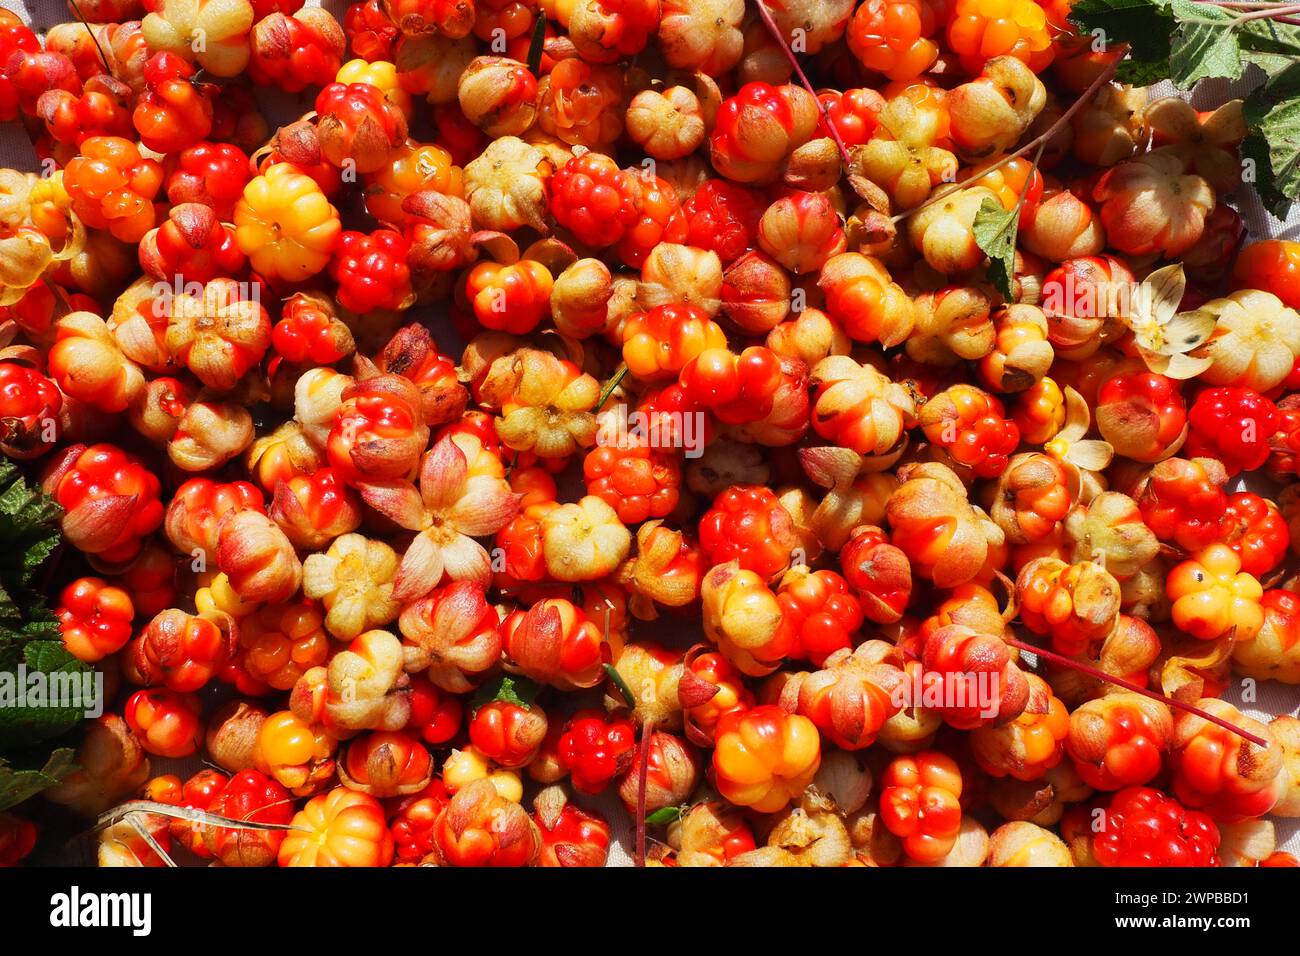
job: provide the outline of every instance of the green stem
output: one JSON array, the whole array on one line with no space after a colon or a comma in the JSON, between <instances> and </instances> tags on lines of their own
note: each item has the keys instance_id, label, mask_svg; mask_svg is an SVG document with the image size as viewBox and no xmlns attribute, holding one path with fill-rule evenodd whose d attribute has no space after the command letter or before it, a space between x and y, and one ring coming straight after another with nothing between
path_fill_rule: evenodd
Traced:
<instances>
[{"instance_id":1,"label":"green stem","mask_svg":"<svg viewBox=\"0 0 1300 956\"><path fill-rule=\"evenodd\" d=\"M625 363L621 363L611 378L606 384L600 395L594 411L599 412L603 409L606 402L612 393L619 385L628 372L628 368Z\"/></svg>"},{"instance_id":2,"label":"green stem","mask_svg":"<svg viewBox=\"0 0 1300 956\"><path fill-rule=\"evenodd\" d=\"M609 679L615 686L626 703L629 708L636 708L636 699L626 681L612 664L605 664L604 669L606 674Z\"/></svg>"}]
</instances>

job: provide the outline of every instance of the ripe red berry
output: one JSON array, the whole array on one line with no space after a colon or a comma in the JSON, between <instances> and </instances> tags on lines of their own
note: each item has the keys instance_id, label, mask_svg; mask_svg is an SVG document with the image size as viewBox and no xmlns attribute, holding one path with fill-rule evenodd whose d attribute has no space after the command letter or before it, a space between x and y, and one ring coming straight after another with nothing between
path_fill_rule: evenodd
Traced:
<instances>
[{"instance_id":1,"label":"ripe red berry","mask_svg":"<svg viewBox=\"0 0 1300 956\"><path fill-rule=\"evenodd\" d=\"M18 110L27 115L34 115L39 98L47 91L59 89L74 93L81 92L82 83L72 59L60 53L41 51L38 47L28 51L25 46L17 46L3 65L3 80L0 84L0 119L14 119ZM13 116L8 114L16 105L16 110Z\"/></svg>"},{"instance_id":2,"label":"ripe red berry","mask_svg":"<svg viewBox=\"0 0 1300 956\"><path fill-rule=\"evenodd\" d=\"M1290 541L1288 524L1276 505L1257 494L1243 491L1228 496L1221 527L1222 538L1240 558L1243 572L1258 577L1266 574L1279 564L1286 555Z\"/></svg>"},{"instance_id":3,"label":"ripe red berry","mask_svg":"<svg viewBox=\"0 0 1300 956\"><path fill-rule=\"evenodd\" d=\"M936 395L921 408L919 422L927 438L943 450L959 465L969 468L978 476L984 478L996 477L1006 470L1010 456L1019 444L1019 428L1006 417L1004 407L998 398L974 386L957 384Z\"/></svg>"},{"instance_id":4,"label":"ripe red berry","mask_svg":"<svg viewBox=\"0 0 1300 956\"><path fill-rule=\"evenodd\" d=\"M1220 486L1222 475L1210 475L1200 461L1181 458L1170 458L1157 464L1139 495L1138 500L1144 522L1163 541L1173 543L1186 551L1198 551L1219 539L1226 505L1226 498Z\"/></svg>"},{"instance_id":5,"label":"ripe red berry","mask_svg":"<svg viewBox=\"0 0 1300 956\"><path fill-rule=\"evenodd\" d=\"M49 90L42 94L37 103L37 112L44 121L48 133L55 142L77 146L91 136L134 137L130 108L133 93L128 85L112 77L102 75L88 79L80 95L60 89Z\"/></svg>"},{"instance_id":6,"label":"ripe red berry","mask_svg":"<svg viewBox=\"0 0 1300 956\"><path fill-rule=\"evenodd\" d=\"M745 187L720 179L711 179L703 183L683 206L687 224L686 244L716 252L725 265L755 246L758 223L765 207L753 192Z\"/></svg>"},{"instance_id":7,"label":"ripe red berry","mask_svg":"<svg viewBox=\"0 0 1300 956\"><path fill-rule=\"evenodd\" d=\"M1277 430L1279 422L1277 405L1253 389L1242 387L1216 387L1204 390L1196 397L1188 416L1191 431L1180 454L1187 458L1206 457L1220 459L1229 475L1259 469L1268 458L1270 439Z\"/></svg>"},{"instance_id":8,"label":"ripe red berry","mask_svg":"<svg viewBox=\"0 0 1300 956\"><path fill-rule=\"evenodd\" d=\"M605 247L618 242L637 218L634 186L630 179L631 174L619 168L614 160L600 153L589 152L570 160L554 174L550 182L552 214L560 225L570 231L580 242L593 247Z\"/></svg>"},{"instance_id":9,"label":"ripe red berry","mask_svg":"<svg viewBox=\"0 0 1300 956\"><path fill-rule=\"evenodd\" d=\"M557 751L560 763L569 772L574 789L584 793L599 793L605 790L613 779L627 769L632 763L635 746L635 727L629 719L609 716L594 710L584 710L575 714L566 727L559 740Z\"/></svg>"},{"instance_id":10,"label":"ripe red berry","mask_svg":"<svg viewBox=\"0 0 1300 956\"><path fill-rule=\"evenodd\" d=\"M796 543L793 521L789 513L770 489L755 485L734 485L720 492L711 509L701 518L699 527L700 545L709 567L737 559L742 567L768 579L782 571L790 563L790 554Z\"/></svg>"},{"instance_id":11,"label":"ripe red berry","mask_svg":"<svg viewBox=\"0 0 1300 956\"><path fill-rule=\"evenodd\" d=\"M363 314L378 309L399 309L408 306L412 295L410 271L407 261L409 244L402 234L390 229L378 229L368 235L358 231L345 231L341 235L330 266L330 276L339 283L338 300L344 308Z\"/></svg>"},{"instance_id":12,"label":"ripe red berry","mask_svg":"<svg viewBox=\"0 0 1300 956\"><path fill-rule=\"evenodd\" d=\"M707 348L686 364L680 373L679 382L687 400L697 408L707 408L725 424L740 424L762 420L771 412L775 396L783 381L780 357L764 346L749 346L739 356L724 348Z\"/></svg>"},{"instance_id":13,"label":"ripe red berry","mask_svg":"<svg viewBox=\"0 0 1300 956\"><path fill-rule=\"evenodd\" d=\"M885 98L872 88L856 88L841 92L833 90L821 92L818 100L826 115L821 124L824 130L828 122L839 134L846 146L850 147L867 144L878 125L878 114L885 104Z\"/></svg>"},{"instance_id":14,"label":"ripe red berry","mask_svg":"<svg viewBox=\"0 0 1300 956\"><path fill-rule=\"evenodd\" d=\"M41 43L32 30L20 21L17 16L0 22L0 65L8 64L16 53L36 54L41 52ZM12 121L18 117L19 109L19 89L6 70L0 77L0 121Z\"/></svg>"},{"instance_id":15,"label":"ripe red berry","mask_svg":"<svg viewBox=\"0 0 1300 956\"><path fill-rule=\"evenodd\" d=\"M394 48L399 36L399 31L386 12L383 0L365 0L365 2L354 3L348 7L344 20L344 28L352 53L356 56L369 62L393 60Z\"/></svg>"},{"instance_id":16,"label":"ripe red berry","mask_svg":"<svg viewBox=\"0 0 1300 956\"><path fill-rule=\"evenodd\" d=\"M251 177L249 157L237 146L227 143L200 142L185 149L177 156L166 181L167 198L173 204L192 202L210 206L222 221L230 221L235 204L242 196L244 187Z\"/></svg>"},{"instance_id":17,"label":"ripe red berry","mask_svg":"<svg viewBox=\"0 0 1300 956\"><path fill-rule=\"evenodd\" d=\"M618 255L625 265L638 269L658 243L682 243L687 237L687 223L675 190L668 182L641 169L634 167L625 171L631 178L634 214L617 246Z\"/></svg>"},{"instance_id":18,"label":"ripe red berry","mask_svg":"<svg viewBox=\"0 0 1300 956\"><path fill-rule=\"evenodd\" d=\"M1102 866L1145 866L1182 867L1218 865L1217 849L1220 837L1217 826L1206 814L1187 809L1175 799L1150 787L1130 787L1115 793L1105 810L1101 829L1092 836L1092 854Z\"/></svg>"},{"instance_id":19,"label":"ripe red berry","mask_svg":"<svg viewBox=\"0 0 1300 956\"><path fill-rule=\"evenodd\" d=\"M281 317L272 330L271 342L276 354L289 362L296 364L308 361L321 365L333 364L343 358L352 350L353 342L347 328L316 300L309 296L295 295L286 302Z\"/></svg>"},{"instance_id":20,"label":"ripe red berry","mask_svg":"<svg viewBox=\"0 0 1300 956\"><path fill-rule=\"evenodd\" d=\"M166 153L177 152L207 138L213 130L213 103L210 95L215 89L214 85L197 81L195 67L171 53L159 52L149 59L144 68L145 90L135 108L133 122L143 144L155 152Z\"/></svg>"},{"instance_id":21,"label":"ripe red berry","mask_svg":"<svg viewBox=\"0 0 1300 956\"><path fill-rule=\"evenodd\" d=\"M258 85L273 85L288 92L299 92L310 86L324 86L334 80L346 49L345 34L331 14L319 9L308 9L295 16L274 13L257 23L252 30L249 75Z\"/></svg>"}]
</instances>

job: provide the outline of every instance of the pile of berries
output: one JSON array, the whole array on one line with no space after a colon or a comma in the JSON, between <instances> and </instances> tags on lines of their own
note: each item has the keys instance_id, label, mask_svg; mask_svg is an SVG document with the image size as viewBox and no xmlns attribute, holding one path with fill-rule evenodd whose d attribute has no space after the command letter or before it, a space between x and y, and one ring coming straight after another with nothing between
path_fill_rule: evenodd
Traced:
<instances>
[{"instance_id":1,"label":"pile of berries","mask_svg":"<svg viewBox=\"0 0 1300 956\"><path fill-rule=\"evenodd\" d=\"M0 117L29 134L44 173L0 169L0 451L59 506L65 548L49 599L68 653L110 676L111 707L82 727L76 772L38 796L90 818L131 798L214 813L203 823L157 811L100 833L103 865L215 860L227 866L604 866L614 833L636 821L638 862L659 866L1260 865L1273 857L1270 815L1300 816L1300 720L1254 721L1223 699L1238 679L1300 683L1300 448L1300 243L1248 243L1233 207L1245 121L1238 101L1206 114L1113 81L1122 46L1100 54L1068 21L1069 0L893 0L768 6L679 0L363 0L338 19L299 0L97 0L94 17L35 33L0 10ZM1010 275L990 266L975 225L991 208L1017 213ZM29 804L0 815L0 864L22 861L42 839ZM277 128L260 111L267 87L302 95L310 112ZM1260 471L1284 485L1275 502L1228 482ZM162 761L198 754L208 768L182 781ZM820 86L802 86L785 54L797 29L796 54ZM626 820L592 809L598 793L622 802ZM223 828L220 817L292 828Z\"/></svg>"}]
</instances>

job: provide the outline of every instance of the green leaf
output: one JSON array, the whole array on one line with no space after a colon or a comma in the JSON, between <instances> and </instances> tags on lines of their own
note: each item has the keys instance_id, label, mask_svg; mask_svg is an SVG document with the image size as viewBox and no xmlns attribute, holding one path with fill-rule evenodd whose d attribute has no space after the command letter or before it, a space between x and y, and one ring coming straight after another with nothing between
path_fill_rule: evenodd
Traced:
<instances>
[{"instance_id":1,"label":"green leaf","mask_svg":"<svg viewBox=\"0 0 1300 956\"><path fill-rule=\"evenodd\" d=\"M503 701L526 709L531 706L540 691L540 687L527 678L513 675L502 675L494 680L487 682L478 689L471 702L471 711L475 711L485 705L494 701Z\"/></svg>"},{"instance_id":2,"label":"green leaf","mask_svg":"<svg viewBox=\"0 0 1300 956\"><path fill-rule=\"evenodd\" d=\"M50 497L28 487L21 473L12 462L0 459L0 579L14 589L28 584L34 571L58 545L61 539L59 526L62 510Z\"/></svg>"},{"instance_id":3,"label":"green leaf","mask_svg":"<svg viewBox=\"0 0 1300 956\"><path fill-rule=\"evenodd\" d=\"M1244 112L1249 131L1242 148L1243 156L1255 162L1254 184L1266 206L1277 216L1284 219L1292 202L1300 196L1300 67L1293 66L1282 74L1271 77L1269 82L1252 92L1245 101Z\"/></svg>"},{"instance_id":4,"label":"green leaf","mask_svg":"<svg viewBox=\"0 0 1300 956\"><path fill-rule=\"evenodd\" d=\"M35 572L61 542L59 521L63 511L51 498L29 487L18 468L9 460L0 460L0 662L12 659L12 652L3 651L3 645L43 637L58 638L57 623L41 597L28 587Z\"/></svg>"},{"instance_id":5,"label":"green leaf","mask_svg":"<svg viewBox=\"0 0 1300 956\"><path fill-rule=\"evenodd\" d=\"M25 670L20 674L15 663L0 672L0 751L6 752L58 737L75 727L95 705L96 683L86 687L86 676L93 673L89 667L69 654L60 640L31 640L22 646L22 660Z\"/></svg>"},{"instance_id":6,"label":"green leaf","mask_svg":"<svg viewBox=\"0 0 1300 956\"><path fill-rule=\"evenodd\" d=\"M0 754L24 754L24 763L44 762L44 769L12 769L10 761L0 761L0 809L12 806L58 781L70 771L73 751L62 747L46 757L36 755L31 748L68 733L98 702L94 698L103 681L85 685L92 669L68 653L61 640L58 622L31 584L36 571L62 542L59 522L63 511L51 498L30 486L14 463L0 459Z\"/></svg>"},{"instance_id":7,"label":"green leaf","mask_svg":"<svg viewBox=\"0 0 1300 956\"><path fill-rule=\"evenodd\" d=\"M13 769L6 760L0 759L0 812L18 805L41 791L62 781L76 768L73 761L74 751L70 748L59 748L52 752L41 769Z\"/></svg>"},{"instance_id":8,"label":"green leaf","mask_svg":"<svg viewBox=\"0 0 1300 956\"><path fill-rule=\"evenodd\" d=\"M1119 82L1137 87L1144 87L1154 85L1170 78L1170 71L1168 59L1145 61L1130 59L1124 59L1118 66L1115 79Z\"/></svg>"},{"instance_id":9,"label":"green leaf","mask_svg":"<svg viewBox=\"0 0 1300 956\"><path fill-rule=\"evenodd\" d=\"M540 75L540 66L544 48L546 21L546 17L538 16L528 50L526 63L531 73L536 77Z\"/></svg>"},{"instance_id":10,"label":"green leaf","mask_svg":"<svg viewBox=\"0 0 1300 956\"><path fill-rule=\"evenodd\" d=\"M19 643L38 638L57 639L59 635L58 622L39 596L25 590L16 595L11 595L0 581L0 646L12 641Z\"/></svg>"},{"instance_id":11,"label":"green leaf","mask_svg":"<svg viewBox=\"0 0 1300 956\"><path fill-rule=\"evenodd\" d=\"M1237 29L1241 49L1248 53L1279 56L1285 58L1287 66L1296 66L1296 57L1300 52L1300 26L1266 19L1259 19L1243 23ZM1268 73L1276 72L1269 69Z\"/></svg>"},{"instance_id":12,"label":"green leaf","mask_svg":"<svg viewBox=\"0 0 1300 956\"><path fill-rule=\"evenodd\" d=\"M685 808L680 806L670 806L661 808L646 816L645 821L648 825L667 825L677 821L682 817Z\"/></svg>"},{"instance_id":13,"label":"green leaf","mask_svg":"<svg viewBox=\"0 0 1300 956\"><path fill-rule=\"evenodd\" d=\"M1085 34L1092 34L1098 43L1107 46L1123 43L1130 44L1129 58L1119 65L1117 76L1121 81L1138 85L1147 85L1168 77L1171 40L1177 27L1170 0L1078 0L1071 9L1069 18Z\"/></svg>"},{"instance_id":14,"label":"green leaf","mask_svg":"<svg viewBox=\"0 0 1300 956\"><path fill-rule=\"evenodd\" d=\"M1221 8L1179 0L1172 0L1171 6L1179 22L1179 27L1172 40L1169 61L1170 78L1181 88L1187 89L1203 78L1220 78L1237 79L1242 75L1243 67L1239 42L1240 33L1231 25L1236 15Z\"/></svg>"},{"instance_id":15,"label":"green leaf","mask_svg":"<svg viewBox=\"0 0 1300 956\"><path fill-rule=\"evenodd\" d=\"M604 666L605 673L618 690L628 707L635 708L637 702L635 696L623 677L612 664L606 663Z\"/></svg>"},{"instance_id":16,"label":"green leaf","mask_svg":"<svg viewBox=\"0 0 1300 956\"><path fill-rule=\"evenodd\" d=\"M1020 209L1007 210L997 201L991 198L985 198L973 222L973 232L977 245L989 258L988 279L1008 301L1013 295L1015 245Z\"/></svg>"}]
</instances>

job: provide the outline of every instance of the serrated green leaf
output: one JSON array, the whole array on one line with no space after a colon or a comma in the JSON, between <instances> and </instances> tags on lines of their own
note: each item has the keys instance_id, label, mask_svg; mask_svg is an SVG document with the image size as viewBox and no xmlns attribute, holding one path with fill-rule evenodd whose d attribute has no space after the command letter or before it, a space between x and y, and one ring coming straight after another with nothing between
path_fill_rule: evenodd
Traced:
<instances>
[{"instance_id":1,"label":"serrated green leaf","mask_svg":"<svg viewBox=\"0 0 1300 956\"><path fill-rule=\"evenodd\" d=\"M22 662L25 666L25 681L20 681L16 666L12 665L0 674L0 751L7 752L55 738L72 729L95 704L93 683L88 694L83 694L84 676L92 672L87 665L73 657L58 640L31 640L22 645ZM42 684L45 698L33 700L31 695L39 691ZM26 699L19 699L20 690L27 691Z\"/></svg>"},{"instance_id":2,"label":"serrated green leaf","mask_svg":"<svg viewBox=\"0 0 1300 956\"><path fill-rule=\"evenodd\" d=\"M11 592L0 582L0 648L13 642L18 644L37 639L56 639L60 636L58 623L42 597L25 588Z\"/></svg>"},{"instance_id":3,"label":"serrated green leaf","mask_svg":"<svg viewBox=\"0 0 1300 956\"><path fill-rule=\"evenodd\" d=\"M24 642L28 640L42 638L57 639L59 635L58 622L45 604L43 598L26 589L12 595L0 582L0 644L10 641Z\"/></svg>"},{"instance_id":4,"label":"serrated green leaf","mask_svg":"<svg viewBox=\"0 0 1300 956\"><path fill-rule=\"evenodd\" d=\"M0 812L14 807L47 788L58 784L75 769L74 752L71 748L59 748L53 751L40 769L16 769L10 766L7 761L0 759Z\"/></svg>"},{"instance_id":5,"label":"serrated green leaf","mask_svg":"<svg viewBox=\"0 0 1300 956\"><path fill-rule=\"evenodd\" d=\"M646 816L645 821L648 825L667 825L675 822L681 818L684 812L684 808L679 806L671 806L661 808Z\"/></svg>"},{"instance_id":6,"label":"serrated green leaf","mask_svg":"<svg viewBox=\"0 0 1300 956\"><path fill-rule=\"evenodd\" d=\"M1170 78L1169 62L1167 58L1156 59L1148 61L1129 58L1120 62L1117 67L1116 78L1118 82L1137 87L1143 87L1150 86Z\"/></svg>"},{"instance_id":7,"label":"serrated green leaf","mask_svg":"<svg viewBox=\"0 0 1300 956\"><path fill-rule=\"evenodd\" d=\"M17 467L10 461L0 459L0 668L12 668L22 656L14 648L32 640L43 639L58 640L58 623L42 598L29 587L34 572L61 542L59 523L62 510L53 500L38 490L30 488Z\"/></svg>"},{"instance_id":8,"label":"serrated green leaf","mask_svg":"<svg viewBox=\"0 0 1300 956\"><path fill-rule=\"evenodd\" d=\"M502 675L497 678L482 685L475 694L471 703L471 710L475 711L481 707L494 701L503 701L526 709L532 705L540 691L540 687L528 678L515 675Z\"/></svg>"},{"instance_id":9,"label":"serrated green leaf","mask_svg":"<svg viewBox=\"0 0 1300 956\"><path fill-rule=\"evenodd\" d=\"M1271 103L1276 104L1292 99L1300 98L1300 59L1295 56L1248 51L1246 55L1249 61L1259 64L1264 70L1265 76L1263 84L1259 89L1259 96Z\"/></svg>"},{"instance_id":10,"label":"serrated green leaf","mask_svg":"<svg viewBox=\"0 0 1300 956\"><path fill-rule=\"evenodd\" d=\"M1094 35L1099 42L1109 46L1126 42L1129 46L1129 58L1119 64L1117 75L1122 81L1139 85L1146 85L1168 77L1171 40L1177 26L1170 0L1078 0L1071 9L1069 17L1082 33Z\"/></svg>"},{"instance_id":11,"label":"serrated green leaf","mask_svg":"<svg viewBox=\"0 0 1300 956\"><path fill-rule=\"evenodd\" d=\"M0 642L57 636L57 623L40 596L30 590L29 585L35 571L59 545L61 538L59 523L62 510L51 498L30 487L16 466L10 461L0 459Z\"/></svg>"},{"instance_id":12,"label":"serrated green leaf","mask_svg":"<svg viewBox=\"0 0 1300 956\"><path fill-rule=\"evenodd\" d=\"M1130 55L1118 65L1117 80L1136 85L1147 85L1168 78L1186 89L1202 78L1238 79L1243 75L1245 64L1267 56L1282 57L1291 61L1300 53L1300 27L1267 19L1237 22L1240 12L1190 0L1078 0L1069 17L1084 34L1093 34L1102 44L1128 43Z\"/></svg>"},{"instance_id":13,"label":"serrated green leaf","mask_svg":"<svg viewBox=\"0 0 1300 956\"><path fill-rule=\"evenodd\" d=\"M1237 28L1240 45L1243 51L1249 51L1263 55L1277 55L1285 58L1292 67L1296 64L1295 58L1300 52L1300 26L1266 19L1258 19L1242 23Z\"/></svg>"},{"instance_id":14,"label":"serrated green leaf","mask_svg":"<svg viewBox=\"0 0 1300 956\"><path fill-rule=\"evenodd\" d=\"M0 577L12 590L29 583L32 573L60 543L59 520L63 511L51 498L29 487L18 468L10 461L0 461L0 566Z\"/></svg>"},{"instance_id":15,"label":"serrated green leaf","mask_svg":"<svg viewBox=\"0 0 1300 956\"><path fill-rule=\"evenodd\" d=\"M61 640L58 622L32 584L35 572L61 543L60 519L63 510L48 496L28 484L21 471L10 461L0 461L0 754L24 754L24 765L40 761L31 748L68 733L98 702L93 697L103 682L85 685L91 668L68 653ZM71 769L73 752L62 747L45 758L43 769L12 769L9 763L0 764L0 809L11 806L58 782Z\"/></svg>"},{"instance_id":16,"label":"serrated green leaf","mask_svg":"<svg viewBox=\"0 0 1300 956\"><path fill-rule=\"evenodd\" d=\"M1285 83L1269 83L1252 92L1245 101L1244 112L1249 131L1242 148L1243 155L1255 163L1254 184L1266 206L1279 218L1285 219L1290 206L1300 195L1300 99L1295 88L1299 71Z\"/></svg>"},{"instance_id":17,"label":"serrated green leaf","mask_svg":"<svg viewBox=\"0 0 1300 956\"><path fill-rule=\"evenodd\" d=\"M1015 244L1020 211L1019 206L1009 212L995 199L985 198L975 218L972 229L977 245L989 258L988 279L1004 297L1010 300L1013 294Z\"/></svg>"},{"instance_id":18,"label":"serrated green leaf","mask_svg":"<svg viewBox=\"0 0 1300 956\"><path fill-rule=\"evenodd\" d=\"M1169 62L1170 77L1180 88L1187 89L1203 78L1218 78L1237 79L1242 75L1243 65L1239 43L1240 34L1233 24L1235 15L1225 9L1179 0L1172 0L1171 7L1180 25L1172 38Z\"/></svg>"}]
</instances>

